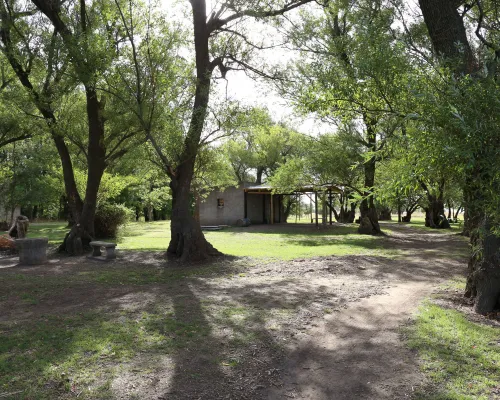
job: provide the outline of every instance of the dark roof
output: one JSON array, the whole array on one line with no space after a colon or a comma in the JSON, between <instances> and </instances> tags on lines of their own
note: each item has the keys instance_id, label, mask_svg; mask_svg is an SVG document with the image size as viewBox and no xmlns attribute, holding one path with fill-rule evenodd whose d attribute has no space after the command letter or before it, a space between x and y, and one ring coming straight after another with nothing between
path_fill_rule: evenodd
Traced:
<instances>
[{"instance_id":1,"label":"dark roof","mask_svg":"<svg viewBox=\"0 0 500 400\"><path fill-rule=\"evenodd\" d=\"M341 187L334 185L304 185L294 189L293 192L313 192L325 190L329 190L333 192L339 193L343 191ZM271 193L274 188L271 184L265 183L266 184L246 186L243 190L247 192L262 193Z\"/></svg>"}]
</instances>

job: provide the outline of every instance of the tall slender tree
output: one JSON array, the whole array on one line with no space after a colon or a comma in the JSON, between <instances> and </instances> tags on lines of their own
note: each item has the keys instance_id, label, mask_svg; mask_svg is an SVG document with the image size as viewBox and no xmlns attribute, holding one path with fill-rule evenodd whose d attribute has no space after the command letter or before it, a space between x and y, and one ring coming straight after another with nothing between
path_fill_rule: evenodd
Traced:
<instances>
[{"instance_id":1,"label":"tall slender tree","mask_svg":"<svg viewBox=\"0 0 500 400\"><path fill-rule=\"evenodd\" d=\"M192 15L195 67L196 75L194 99L192 103L192 110L186 134L182 137L182 151L177 162L169 158L157 148L165 171L171 180L170 185L173 197L173 204L171 226L171 239L167 253L184 261L200 260L220 253L205 239L200 226L193 216L190 208L192 183L196 160L203 140L203 133L209 107L211 91L215 70L219 70L221 77L226 78L227 72L235 69L257 71L250 63L248 46L252 47L250 38L242 28L244 19L262 20L282 15L312 1L307 0L276 1L271 4L266 1L230 1L224 2L208 16L206 0L190 0Z\"/></svg>"}]
</instances>

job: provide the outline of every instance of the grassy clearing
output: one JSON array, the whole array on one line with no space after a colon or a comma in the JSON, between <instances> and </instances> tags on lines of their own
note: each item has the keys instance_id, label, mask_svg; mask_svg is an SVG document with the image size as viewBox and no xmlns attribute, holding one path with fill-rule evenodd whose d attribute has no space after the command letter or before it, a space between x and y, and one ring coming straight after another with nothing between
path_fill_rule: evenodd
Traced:
<instances>
[{"instance_id":1,"label":"grassy clearing","mask_svg":"<svg viewBox=\"0 0 500 400\"><path fill-rule=\"evenodd\" d=\"M417 350L421 360L422 370L432 383L431 387L420 390L416 399L427 400L485 400L493 398L492 392L500 389L500 328L469 321L461 312L451 309L446 309L427 301L421 307L415 323L409 330L409 343L410 347ZM453 290L464 290L464 279L453 279L446 289Z\"/></svg>"},{"instance_id":2,"label":"grassy clearing","mask_svg":"<svg viewBox=\"0 0 500 400\"><path fill-rule=\"evenodd\" d=\"M221 231L205 233L208 240L218 249L227 255L290 260L294 258L333 255L349 255L356 254L393 256L397 254L395 250L386 248L384 238L357 234L355 225L349 226L337 226L333 228L324 230L315 230L306 225L301 227L291 223L290 227L282 226L274 228L266 226L248 229L242 228L231 228ZM135 250L160 251L165 250L170 239L170 221L159 221L151 223L131 223L122 228L117 240L120 249ZM62 240L67 230L64 223L35 223L30 226L30 237L49 237L50 244L56 244Z\"/></svg>"},{"instance_id":3,"label":"grassy clearing","mask_svg":"<svg viewBox=\"0 0 500 400\"><path fill-rule=\"evenodd\" d=\"M51 316L43 317L35 322L26 322L21 329L4 327L0 344L0 392L11 393L22 391L22 395L8 398L56 399L73 398L77 394L83 398L93 398L106 399L112 397L111 385L114 378L120 371L120 366L130 361L139 354L146 354L150 359L161 353L163 357L175 354L177 350L197 345L208 333L209 329L204 323L194 319L188 322L179 320L168 307L162 307L151 312L133 313L121 312L103 317L102 313L94 312L74 315L70 317Z\"/></svg>"}]
</instances>

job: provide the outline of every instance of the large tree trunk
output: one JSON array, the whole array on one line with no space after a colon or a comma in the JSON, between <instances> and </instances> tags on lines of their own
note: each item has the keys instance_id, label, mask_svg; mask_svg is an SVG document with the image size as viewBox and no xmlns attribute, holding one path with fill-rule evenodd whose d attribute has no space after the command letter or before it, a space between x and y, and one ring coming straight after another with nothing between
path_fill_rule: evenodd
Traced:
<instances>
[{"instance_id":1,"label":"large tree trunk","mask_svg":"<svg viewBox=\"0 0 500 400\"><path fill-rule=\"evenodd\" d=\"M364 163L364 186L363 199L360 205L360 222L359 233L379 234L381 231L378 219L378 214L374 202L373 189L375 181L376 157L372 156L369 160ZM370 151L375 151L377 142L375 128L375 122L371 121L369 117L364 116L364 120L367 132L367 149Z\"/></svg>"},{"instance_id":2,"label":"large tree trunk","mask_svg":"<svg viewBox=\"0 0 500 400\"><path fill-rule=\"evenodd\" d=\"M391 221L392 219L392 210L388 207L382 207L382 208L379 215L379 220L384 221Z\"/></svg>"},{"instance_id":3,"label":"large tree trunk","mask_svg":"<svg viewBox=\"0 0 500 400\"><path fill-rule=\"evenodd\" d=\"M476 167L471 169L466 177L465 200L466 218L471 239L471 248L474 249L469 261L469 273L465 295L474 298L476 312L484 314L490 312L499 307L500 289L500 239L493 234L490 219L485 214L483 201L487 194L483 192L488 185L481 184L482 179L486 179L485 172L479 165L484 154L480 151L475 154ZM432 41L437 52L452 62L459 59L459 63L448 64L456 73L456 75L473 73L478 67L477 63L468 41L463 20L456 8L450 0L418 0Z\"/></svg>"},{"instance_id":4,"label":"large tree trunk","mask_svg":"<svg viewBox=\"0 0 500 400\"><path fill-rule=\"evenodd\" d=\"M176 178L171 180L170 186L172 190L171 238L167 252L168 256L174 256L184 262L192 262L205 260L212 256L221 255L206 239L201 229L200 223L194 217L191 210L191 195L190 186L193 172L188 165L185 164L176 170L177 174Z\"/></svg>"},{"instance_id":5,"label":"large tree trunk","mask_svg":"<svg viewBox=\"0 0 500 400\"><path fill-rule=\"evenodd\" d=\"M97 197L100 184L106 166L104 140L104 129L105 119L103 115L104 107L104 102L98 99L96 91L91 87L86 87L87 112L89 127L89 139L87 157L88 170L86 192L81 214L78 221L69 232L59 250L65 250L72 255L79 255L86 249L95 236L94 223L97 205Z\"/></svg>"},{"instance_id":6,"label":"large tree trunk","mask_svg":"<svg viewBox=\"0 0 500 400\"><path fill-rule=\"evenodd\" d=\"M61 161L66 198L70 215L69 218L69 222L73 224L79 220L83 207L83 203L79 194L74 175L74 171L69 151L63 138L55 132L55 131L52 127L51 132L52 138L58 152Z\"/></svg>"},{"instance_id":7,"label":"large tree trunk","mask_svg":"<svg viewBox=\"0 0 500 400\"><path fill-rule=\"evenodd\" d=\"M368 219L371 226L371 234L377 234L381 233L380 225L379 224L377 211L374 202L373 194L372 190L374 185L375 175L375 158L374 156L364 164L364 171L365 175L363 199L360 205L360 220L362 224L364 219ZM359 233L364 233L368 231L364 231Z\"/></svg>"},{"instance_id":8,"label":"large tree trunk","mask_svg":"<svg viewBox=\"0 0 500 400\"><path fill-rule=\"evenodd\" d=\"M265 169L264 167L257 167L256 176L256 184L258 185L262 184L262 181L263 173Z\"/></svg>"},{"instance_id":9,"label":"large tree trunk","mask_svg":"<svg viewBox=\"0 0 500 400\"><path fill-rule=\"evenodd\" d=\"M492 226L489 218L484 216L480 228L475 230L471 237L471 244L473 248L482 249L482 252L474 253L469 260L469 270L465 296L475 298L475 311L481 314L485 314L494 310L500 308L500 238L492 233Z\"/></svg>"},{"instance_id":10,"label":"large tree trunk","mask_svg":"<svg viewBox=\"0 0 500 400\"><path fill-rule=\"evenodd\" d=\"M209 50L209 33L207 25L206 7L205 0L191 0L193 16L197 79L195 96L189 129L184 144L184 148L181 158L181 162L174 172L170 172L172 195L171 240L167 251L168 255L177 257L184 262L199 261L220 254L206 239L199 224L192 215L190 207L191 201L191 184L193 177L195 161L200 144L200 140L206 117L209 101L211 78L214 66L210 63Z\"/></svg>"},{"instance_id":11,"label":"large tree trunk","mask_svg":"<svg viewBox=\"0 0 500 400\"><path fill-rule=\"evenodd\" d=\"M444 64L448 66L459 74L473 72L477 67L477 63L467 38L467 35L463 21L457 9L459 2L455 2L450 0L418 0L434 49L439 56L443 58Z\"/></svg>"},{"instance_id":12,"label":"large tree trunk","mask_svg":"<svg viewBox=\"0 0 500 400\"><path fill-rule=\"evenodd\" d=\"M428 203L429 201L428 207L425 208L426 215L425 224L426 227L437 228L441 228L441 220L445 213L444 208L444 202L439 198L435 196L428 194Z\"/></svg>"}]
</instances>

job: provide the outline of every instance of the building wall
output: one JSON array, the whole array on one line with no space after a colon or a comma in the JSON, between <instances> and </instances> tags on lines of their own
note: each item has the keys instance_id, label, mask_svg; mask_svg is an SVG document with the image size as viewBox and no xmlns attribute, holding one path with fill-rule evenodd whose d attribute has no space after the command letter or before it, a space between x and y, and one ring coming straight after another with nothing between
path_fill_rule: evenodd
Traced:
<instances>
[{"instance_id":1,"label":"building wall","mask_svg":"<svg viewBox=\"0 0 500 400\"><path fill-rule=\"evenodd\" d=\"M21 212L20 207L16 207L14 211L13 218L11 218L12 216L12 210L9 208L5 208L1 203L0 206L0 222L6 222L10 225L17 216L21 215Z\"/></svg>"},{"instance_id":2,"label":"building wall","mask_svg":"<svg viewBox=\"0 0 500 400\"><path fill-rule=\"evenodd\" d=\"M225 191L214 191L205 199L201 201L199 206L200 222L201 226L236 225L237 220L244 218L245 214L244 205L244 191L243 186L227 188ZM249 218L252 224L258 224L269 223L270 219L270 194L263 194L247 193L247 218ZM274 214L274 222L279 223L279 196L273 196ZM224 203L224 207L218 207L218 199L223 199Z\"/></svg>"},{"instance_id":3,"label":"building wall","mask_svg":"<svg viewBox=\"0 0 500 400\"><path fill-rule=\"evenodd\" d=\"M231 187L223 191L214 191L205 199L200 202L200 223L202 226L223 225L236 225L237 220L244 217L244 191L242 187ZM218 199L223 199L224 203L224 207L218 207Z\"/></svg>"}]
</instances>

